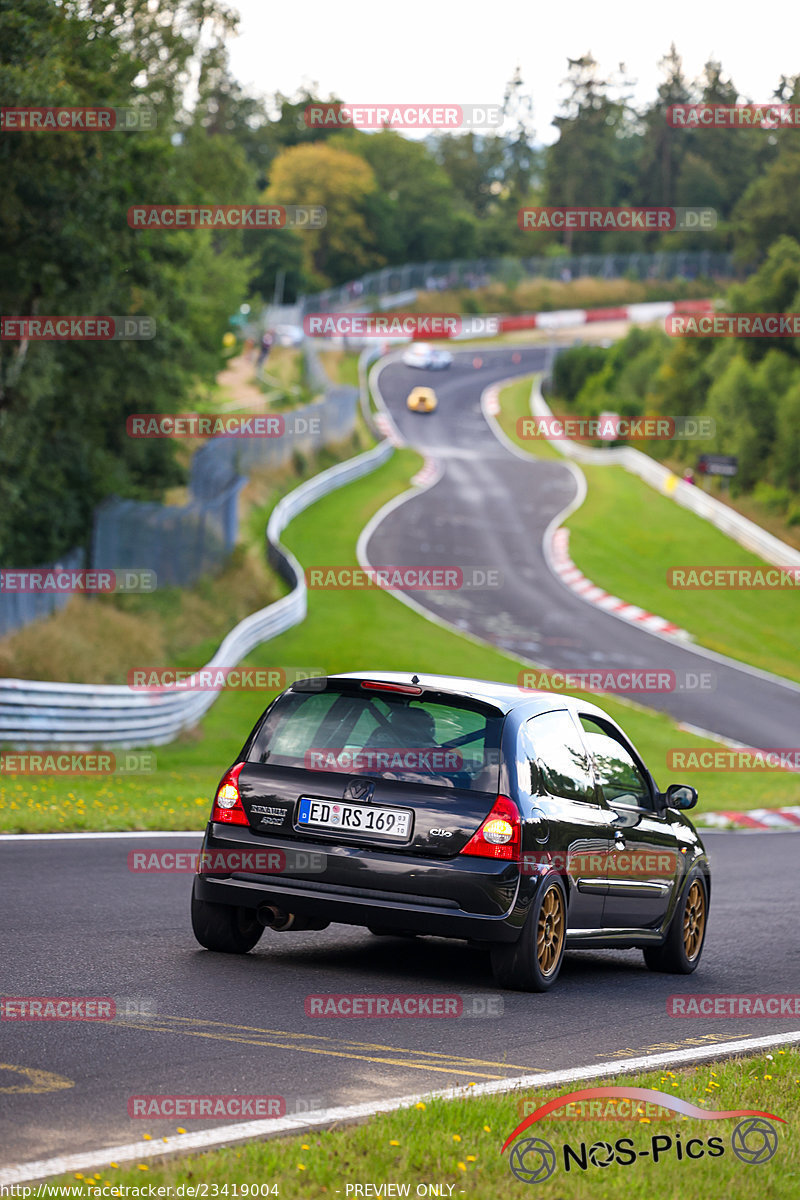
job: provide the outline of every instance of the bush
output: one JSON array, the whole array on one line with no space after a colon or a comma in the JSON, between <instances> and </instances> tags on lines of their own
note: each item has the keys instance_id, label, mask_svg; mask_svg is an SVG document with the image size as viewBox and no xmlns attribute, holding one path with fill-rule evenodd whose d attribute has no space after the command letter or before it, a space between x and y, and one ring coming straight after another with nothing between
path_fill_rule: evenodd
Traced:
<instances>
[{"instance_id":1,"label":"bush","mask_svg":"<svg viewBox=\"0 0 800 1200\"><path fill-rule=\"evenodd\" d=\"M756 483L752 493L753 500L771 514L779 516L786 513L792 500L792 494L787 487L777 487L765 481ZM800 521L800 509L798 509L798 521Z\"/></svg>"}]
</instances>

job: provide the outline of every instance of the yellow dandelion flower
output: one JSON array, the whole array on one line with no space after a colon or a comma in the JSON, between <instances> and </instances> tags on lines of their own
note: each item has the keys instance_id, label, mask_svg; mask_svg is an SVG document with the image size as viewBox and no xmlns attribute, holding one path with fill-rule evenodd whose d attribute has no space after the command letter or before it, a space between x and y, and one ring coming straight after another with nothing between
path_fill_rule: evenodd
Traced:
<instances>
[{"instance_id":1,"label":"yellow dandelion flower","mask_svg":"<svg viewBox=\"0 0 800 1200\"><path fill-rule=\"evenodd\" d=\"M400 1146L400 1142L397 1140L390 1140L389 1145L394 1146Z\"/></svg>"},{"instance_id":2,"label":"yellow dandelion flower","mask_svg":"<svg viewBox=\"0 0 800 1200\"><path fill-rule=\"evenodd\" d=\"M423 1102L417 1102L415 1106L416 1109L425 1110L427 1105Z\"/></svg>"},{"instance_id":3,"label":"yellow dandelion flower","mask_svg":"<svg viewBox=\"0 0 800 1200\"><path fill-rule=\"evenodd\" d=\"M455 1133L452 1137L453 1141L458 1143L462 1140L460 1135L456 1134Z\"/></svg>"},{"instance_id":4,"label":"yellow dandelion flower","mask_svg":"<svg viewBox=\"0 0 800 1200\"><path fill-rule=\"evenodd\" d=\"M487 1126L489 1125L484 1125L483 1127L484 1131L489 1132L491 1132L491 1127Z\"/></svg>"},{"instance_id":5,"label":"yellow dandelion flower","mask_svg":"<svg viewBox=\"0 0 800 1200\"><path fill-rule=\"evenodd\" d=\"M467 1171L466 1164L463 1162L458 1162L457 1167L463 1171Z\"/></svg>"}]
</instances>

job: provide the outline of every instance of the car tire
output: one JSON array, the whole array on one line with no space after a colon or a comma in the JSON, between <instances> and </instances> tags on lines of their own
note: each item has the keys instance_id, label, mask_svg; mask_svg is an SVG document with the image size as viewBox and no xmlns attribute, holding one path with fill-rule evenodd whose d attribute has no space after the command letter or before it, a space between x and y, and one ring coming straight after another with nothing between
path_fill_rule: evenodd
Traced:
<instances>
[{"instance_id":1,"label":"car tire","mask_svg":"<svg viewBox=\"0 0 800 1200\"><path fill-rule=\"evenodd\" d=\"M252 950L262 935L264 928L255 915L255 910L229 905L214 904L200 899L193 895L191 906L192 929L197 940L205 949L223 953L244 954Z\"/></svg>"},{"instance_id":2,"label":"car tire","mask_svg":"<svg viewBox=\"0 0 800 1200\"><path fill-rule=\"evenodd\" d=\"M562 883L553 875L542 880L518 941L512 944L493 945L490 952L493 975L499 985L508 989L535 992L545 992L555 983L561 968L566 942L566 897Z\"/></svg>"},{"instance_id":3,"label":"car tire","mask_svg":"<svg viewBox=\"0 0 800 1200\"><path fill-rule=\"evenodd\" d=\"M690 874L671 921L666 939L662 945L645 948L643 952L646 965L650 970L667 973L689 974L696 970L701 958L707 924L708 908L708 888L704 873L696 867Z\"/></svg>"}]
</instances>

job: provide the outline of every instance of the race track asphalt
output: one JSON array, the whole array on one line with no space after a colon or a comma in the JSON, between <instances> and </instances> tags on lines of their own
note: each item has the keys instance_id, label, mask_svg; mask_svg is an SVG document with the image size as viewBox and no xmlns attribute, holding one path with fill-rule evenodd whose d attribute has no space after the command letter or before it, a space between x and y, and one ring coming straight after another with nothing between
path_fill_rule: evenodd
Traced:
<instances>
[{"instance_id":1,"label":"race track asphalt","mask_svg":"<svg viewBox=\"0 0 800 1200\"><path fill-rule=\"evenodd\" d=\"M753 747L797 747L800 730L800 686L701 651L687 643L647 632L585 602L549 570L543 547L544 531L577 495L576 479L565 463L514 454L495 436L481 412L480 395L491 382L544 368L546 348L515 350L522 361L512 363L512 347L496 351L462 352L448 371L421 371L394 361L379 370L378 387L386 407L407 443L439 463L442 473L437 483L392 509L371 533L366 548L371 565L452 566L499 571L502 586L409 591L408 596L435 615L514 654L555 670L607 668L674 671L675 690L631 694L630 699L670 714L677 720ZM434 385L440 403L434 414L409 413L404 401L412 386L422 383ZM658 781L660 764L650 764ZM475 356L483 362L479 369L472 367ZM787 602L796 603L795 595L786 592Z\"/></svg>"},{"instance_id":2,"label":"race track asphalt","mask_svg":"<svg viewBox=\"0 0 800 1200\"><path fill-rule=\"evenodd\" d=\"M562 1068L797 1028L797 1019L681 1018L667 1016L666 998L673 993L790 993L798 991L800 884L795 862L798 843L789 834L705 834L713 875L711 914L703 961L694 976L678 977L648 972L638 951L570 952L554 989L544 996L500 991L493 984L487 956L459 941L377 938L360 929L335 924L320 933L266 933L250 956L236 957L205 952L194 941L189 919L190 874L133 872L127 868L130 850L197 848L200 839L153 837L44 840L22 837L0 841L0 871L7 899L0 935L3 996L115 997L119 1012L114 1021L1 1021L0 1026L0 1166L138 1140L146 1133L159 1138L232 1121L131 1119L128 1099L145 1095L263 1095L283 1097L287 1114ZM414 1019L316 1018L305 1015L306 996L336 993L379 995L417 993L478 996L494 1016ZM509 1099L509 1131L517 1107Z\"/></svg>"}]
</instances>

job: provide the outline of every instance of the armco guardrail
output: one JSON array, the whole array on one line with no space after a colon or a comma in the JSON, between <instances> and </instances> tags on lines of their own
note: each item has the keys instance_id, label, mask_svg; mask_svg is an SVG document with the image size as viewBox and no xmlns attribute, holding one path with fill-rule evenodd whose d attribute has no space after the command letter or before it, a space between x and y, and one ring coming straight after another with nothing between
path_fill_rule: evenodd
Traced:
<instances>
[{"instance_id":1,"label":"armco guardrail","mask_svg":"<svg viewBox=\"0 0 800 1200\"><path fill-rule=\"evenodd\" d=\"M0 680L0 743L19 749L64 746L79 749L106 746L122 749L165 744L196 723L215 702L219 691L188 691L169 693L136 692L125 686L74 684L7 679ZM377 468L392 455L394 447L387 440L371 450L323 472L292 491L277 504L270 517L266 533L269 558L294 588L289 595L244 619L229 632L204 670L234 667L257 646L301 622L306 615L307 599L305 580L300 564L279 542L280 533L293 518L323 496Z\"/></svg>"},{"instance_id":2,"label":"armco guardrail","mask_svg":"<svg viewBox=\"0 0 800 1200\"><path fill-rule=\"evenodd\" d=\"M298 297L298 306L304 314L364 303L372 304L376 298L411 289L439 290L445 288L484 288L493 278L512 285L527 277L567 280L588 276L602 278L670 279L678 277L741 277L745 272L742 266L736 266L731 253L702 250L623 254L589 254L561 257L525 257L511 256L462 260L440 260L385 267L364 275L358 279L314 295Z\"/></svg>"},{"instance_id":3,"label":"armco guardrail","mask_svg":"<svg viewBox=\"0 0 800 1200\"><path fill-rule=\"evenodd\" d=\"M578 462L596 465L621 465L676 502L711 523L746 548L762 557L765 561L778 566L800 566L800 552L793 548L698 487L680 479L670 470L635 448L629 447L602 449L583 446L567 439L549 439L566 456ZM539 382L535 381L531 393L530 406L533 416L551 416L552 412L541 392Z\"/></svg>"}]
</instances>

